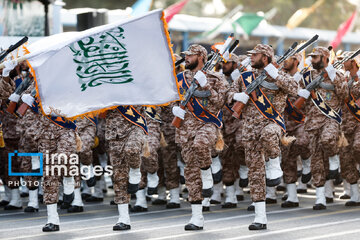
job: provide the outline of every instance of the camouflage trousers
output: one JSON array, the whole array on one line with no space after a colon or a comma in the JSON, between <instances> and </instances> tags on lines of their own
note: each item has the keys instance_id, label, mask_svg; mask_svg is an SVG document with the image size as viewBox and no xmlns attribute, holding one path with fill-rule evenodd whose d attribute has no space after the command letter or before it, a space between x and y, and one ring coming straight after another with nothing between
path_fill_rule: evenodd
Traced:
<instances>
[{"instance_id":1,"label":"camouflage trousers","mask_svg":"<svg viewBox=\"0 0 360 240\"><path fill-rule=\"evenodd\" d=\"M233 185L237 178L239 178L239 174L238 171L241 165L245 165L245 153L243 147L241 143L241 135L242 129L238 129L237 131L224 137L224 141L226 146L224 150L221 152L220 157L222 164L222 179L223 183L227 186Z\"/></svg>"},{"instance_id":2,"label":"camouflage trousers","mask_svg":"<svg viewBox=\"0 0 360 240\"><path fill-rule=\"evenodd\" d=\"M88 166L92 164L93 164L93 152L91 149L90 151L86 151L78 153L79 159L81 164L84 165ZM81 178L81 172L79 171L77 175L75 177L76 186L78 187L82 186L81 185L82 176ZM81 165L79 163L79 170Z\"/></svg>"},{"instance_id":3,"label":"camouflage trousers","mask_svg":"<svg viewBox=\"0 0 360 240\"><path fill-rule=\"evenodd\" d=\"M53 204L58 202L58 194L59 188L62 183L63 177L70 177L76 174L72 169L79 169L75 167L79 164L73 164L69 161L70 155L76 153L76 146L75 135L74 131L70 130L63 130L58 139L46 139L46 137L38 139L38 146L39 152L44 154L43 186L44 196L44 205ZM45 154L48 150L49 158L50 159L46 160ZM66 163L63 156L65 156L69 159ZM58 154L62 154L61 158Z\"/></svg>"},{"instance_id":4,"label":"camouflage trousers","mask_svg":"<svg viewBox=\"0 0 360 240\"><path fill-rule=\"evenodd\" d=\"M38 152L38 148L37 143L34 139L34 136L24 134L24 135L21 136L19 143L19 152L30 153L34 153ZM24 176L23 178L26 183L27 188L30 190L34 190L38 188L38 184L37 184L40 178L41 177L33 176ZM21 166L22 172L32 172L32 166L31 157L21 157Z\"/></svg>"},{"instance_id":5,"label":"camouflage trousers","mask_svg":"<svg viewBox=\"0 0 360 240\"><path fill-rule=\"evenodd\" d=\"M158 172L159 180L159 186L164 185L165 185L168 190L173 189L179 187L180 176L180 172L178 167L177 164L177 159L176 152L181 150L178 150L175 141L175 130L172 135L164 135L165 138L168 146L160 148L158 153L159 155L159 168Z\"/></svg>"},{"instance_id":6,"label":"camouflage trousers","mask_svg":"<svg viewBox=\"0 0 360 240\"><path fill-rule=\"evenodd\" d=\"M338 123L332 120L326 122L321 128L314 130L308 131L308 135L310 140L311 154L311 171L313 183L314 187L320 187L324 186L329 170L329 162L328 158L335 155L339 153L338 141L340 134L340 128Z\"/></svg>"},{"instance_id":7,"label":"camouflage trousers","mask_svg":"<svg viewBox=\"0 0 360 240\"><path fill-rule=\"evenodd\" d=\"M157 172L158 168L158 151L160 147L160 132L157 128L157 131L151 131L150 130L149 135L145 136L146 139L148 143L150 152L150 156L146 157L142 156L141 159L141 174L142 176L139 188L144 189L147 185L147 173L151 173L152 174Z\"/></svg>"},{"instance_id":8,"label":"camouflage trousers","mask_svg":"<svg viewBox=\"0 0 360 240\"><path fill-rule=\"evenodd\" d=\"M359 173L356 167L357 162L358 163L360 164L360 125L358 125L355 130L352 134L345 134L346 139L348 140L349 144L347 147L342 147L340 150L340 156L341 172L342 178L346 180L348 183L353 184L357 183L359 179Z\"/></svg>"},{"instance_id":9,"label":"camouflage trousers","mask_svg":"<svg viewBox=\"0 0 360 240\"><path fill-rule=\"evenodd\" d=\"M195 137L187 140L189 141L181 146L182 149L181 154L183 159L185 163L184 175L189 194L188 198L190 202L201 201L203 200L202 194L202 190L201 169L210 167L212 159L211 158L211 154L217 139L216 128L213 124L206 124L196 132Z\"/></svg>"},{"instance_id":10,"label":"camouflage trousers","mask_svg":"<svg viewBox=\"0 0 360 240\"><path fill-rule=\"evenodd\" d=\"M278 157L280 154L280 145L281 131L280 127L276 124L270 123L261 128L256 127L252 128L245 128L256 132L251 134L256 138L252 141L244 141L243 143L245 150L245 156L246 166L249 168L248 175L250 190L251 197L253 202L265 201L266 197L265 165L265 159ZM244 135L249 133L243 132Z\"/></svg>"},{"instance_id":11,"label":"camouflage trousers","mask_svg":"<svg viewBox=\"0 0 360 240\"><path fill-rule=\"evenodd\" d=\"M297 139L289 146L282 146L282 156L281 165L283 172L283 178L285 183L288 184L295 183L297 180L297 159L300 154L302 159L307 159L310 157L310 153L309 138L307 134L304 129L304 125L300 125L296 130L287 132L288 136L293 136Z\"/></svg>"},{"instance_id":12,"label":"camouflage trousers","mask_svg":"<svg viewBox=\"0 0 360 240\"><path fill-rule=\"evenodd\" d=\"M110 140L108 142L108 152L110 160L110 163L113 168L113 186L115 194L114 200L116 204L125 204L130 202L130 196L127 191L128 186L129 174L129 169L132 168L136 169L140 167L141 160L141 156L144 140L143 135L143 131L137 127L126 136L122 138Z\"/></svg>"},{"instance_id":13,"label":"camouflage trousers","mask_svg":"<svg viewBox=\"0 0 360 240\"><path fill-rule=\"evenodd\" d=\"M20 184L20 177L18 176L9 176L8 171L9 164L9 160L8 153L12 153L16 150L18 150L18 145L19 139L4 139L5 143L5 147L1 150L1 163L0 169L1 173L1 178L6 185L11 189L19 188ZM21 161L23 158L18 157L14 156L11 160L11 171L15 173L17 172L21 172Z\"/></svg>"}]
</instances>

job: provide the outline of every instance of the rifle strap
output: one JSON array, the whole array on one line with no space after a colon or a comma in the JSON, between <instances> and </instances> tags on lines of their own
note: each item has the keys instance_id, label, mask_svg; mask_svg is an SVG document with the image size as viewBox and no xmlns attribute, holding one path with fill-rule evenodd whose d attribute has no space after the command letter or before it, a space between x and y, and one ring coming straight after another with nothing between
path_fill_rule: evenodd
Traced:
<instances>
[{"instance_id":1,"label":"rifle strap","mask_svg":"<svg viewBox=\"0 0 360 240\"><path fill-rule=\"evenodd\" d=\"M279 125L283 132L286 132L285 122L284 119L281 114L277 111L268 98L264 92L258 87L255 90L257 98L257 100L256 101L251 98L250 97L251 101L255 104L255 106L258 110L265 118L270 120ZM254 72L248 71L250 72L246 72L242 73L240 77L246 88L252 82L256 80Z\"/></svg>"}]
</instances>

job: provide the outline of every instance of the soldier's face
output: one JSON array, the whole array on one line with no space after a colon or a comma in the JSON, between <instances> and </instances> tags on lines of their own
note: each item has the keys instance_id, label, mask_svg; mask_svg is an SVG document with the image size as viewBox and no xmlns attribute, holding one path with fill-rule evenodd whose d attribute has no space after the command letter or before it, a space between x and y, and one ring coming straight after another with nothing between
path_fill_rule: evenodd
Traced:
<instances>
[{"instance_id":1,"label":"soldier's face","mask_svg":"<svg viewBox=\"0 0 360 240\"><path fill-rule=\"evenodd\" d=\"M352 68L352 60L349 60L345 62L344 61L344 65L345 71L350 71Z\"/></svg>"},{"instance_id":2,"label":"soldier's face","mask_svg":"<svg viewBox=\"0 0 360 240\"><path fill-rule=\"evenodd\" d=\"M261 53L253 53L250 58L251 60L251 65L253 68L260 69L264 67L265 66L263 58L266 57Z\"/></svg>"},{"instance_id":3,"label":"soldier's face","mask_svg":"<svg viewBox=\"0 0 360 240\"><path fill-rule=\"evenodd\" d=\"M199 55L185 55L185 69L193 70L194 69L198 66L199 62L198 57L199 59Z\"/></svg>"},{"instance_id":4,"label":"soldier's face","mask_svg":"<svg viewBox=\"0 0 360 240\"><path fill-rule=\"evenodd\" d=\"M288 71L293 69L295 65L294 60L296 59L290 58L285 61L284 62L283 68Z\"/></svg>"},{"instance_id":5,"label":"soldier's face","mask_svg":"<svg viewBox=\"0 0 360 240\"><path fill-rule=\"evenodd\" d=\"M318 55L314 56L310 56L312 57L311 61L313 68L319 70L323 68L324 68L325 64L324 65L323 57Z\"/></svg>"},{"instance_id":6,"label":"soldier's face","mask_svg":"<svg viewBox=\"0 0 360 240\"><path fill-rule=\"evenodd\" d=\"M232 62L227 62L225 63L224 61L223 66L223 72L226 76L230 76L230 74L234 71L236 67L236 63ZM235 64L235 68L234 66Z\"/></svg>"}]
</instances>

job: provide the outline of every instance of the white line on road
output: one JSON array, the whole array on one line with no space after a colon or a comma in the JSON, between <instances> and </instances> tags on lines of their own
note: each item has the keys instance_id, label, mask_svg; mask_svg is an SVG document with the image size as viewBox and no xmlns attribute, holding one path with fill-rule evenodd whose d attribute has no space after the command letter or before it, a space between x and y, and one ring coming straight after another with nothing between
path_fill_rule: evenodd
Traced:
<instances>
[{"instance_id":1,"label":"white line on road","mask_svg":"<svg viewBox=\"0 0 360 240\"><path fill-rule=\"evenodd\" d=\"M328 222L320 224L314 224L306 226L291 228L280 230L271 231L271 232L258 233L254 235L250 235L232 238L227 238L222 240L234 240L247 239L255 237L262 237L271 235L284 233L288 232L292 232L302 230L310 229L314 228L327 227L332 225L336 225L341 224L353 222L360 221L360 218L354 218L356 219L345 220L333 222ZM173 236L171 237L177 237L175 236L177 235Z\"/></svg>"},{"instance_id":2,"label":"white line on road","mask_svg":"<svg viewBox=\"0 0 360 240\"><path fill-rule=\"evenodd\" d=\"M341 237L342 239L346 239L345 238L344 236L350 234L360 233L360 229L355 229L357 230L342 231L335 233L334 233L318 236L306 238L301 238L301 240L311 240L326 239L332 237L342 236Z\"/></svg>"}]
</instances>

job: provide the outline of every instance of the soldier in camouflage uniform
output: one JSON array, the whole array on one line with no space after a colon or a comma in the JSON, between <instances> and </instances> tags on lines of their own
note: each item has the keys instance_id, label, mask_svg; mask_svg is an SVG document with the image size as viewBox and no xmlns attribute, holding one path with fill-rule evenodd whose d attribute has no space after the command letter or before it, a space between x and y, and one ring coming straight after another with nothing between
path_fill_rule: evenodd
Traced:
<instances>
[{"instance_id":1,"label":"soldier in camouflage uniform","mask_svg":"<svg viewBox=\"0 0 360 240\"><path fill-rule=\"evenodd\" d=\"M311 152L311 174L313 178L313 184L316 188L316 194L317 198L313 210L319 210L326 209L325 192L324 186L330 169L331 170L337 171L339 166L339 159L338 155L339 151L338 141L340 136L340 126L338 122L323 114L313 103L308 100L305 109L306 109L305 114L307 116L305 120L305 129L310 140ZM341 73L335 70L329 62L330 51L324 47L315 47L310 55L312 58L312 65L314 69L312 72L312 79L314 79L324 71L327 73L323 83L332 88L332 90L321 87L316 89L323 97L326 102L334 111L338 111L343 103L348 91L347 85ZM309 98L310 92L305 89L299 89L299 96L306 98Z\"/></svg>"},{"instance_id":2,"label":"soldier in camouflage uniform","mask_svg":"<svg viewBox=\"0 0 360 240\"><path fill-rule=\"evenodd\" d=\"M38 152L38 147L35 138L39 130L38 123L40 119L38 114L31 109L18 121L17 128L20 134L19 148L19 152L32 153ZM29 199L28 206L23 210L26 212L37 212L39 208L38 201L38 192L39 188L40 178L36 176L25 176L24 180L29 191ZM21 166L23 172L39 172L40 168L40 160L38 156L34 156L30 157L22 157ZM33 81L28 89L23 94L29 94L35 87L35 81ZM23 95L23 101L26 101L26 95Z\"/></svg>"},{"instance_id":3,"label":"soldier in camouflage uniform","mask_svg":"<svg viewBox=\"0 0 360 240\"><path fill-rule=\"evenodd\" d=\"M0 206L6 206L4 207L9 210L22 209L22 203L20 198L19 185L8 186L8 180L14 180L19 184L19 178L15 178L9 179L8 172L8 153L17 150L17 146L18 136L14 128L14 124L16 123L15 117L13 117L5 111L6 107L3 105L3 112L0 117L0 119L2 126L2 131L3 137L5 141L5 148L1 149L0 154L1 159L0 164L0 178L4 182L5 192L5 198L0 202ZM8 61L4 62L5 67L2 71L2 75L0 83L1 100L4 103L14 91L16 87L15 82L13 79L17 75L17 71L13 69L17 66L17 62ZM16 158L13 158L12 168L16 173L16 168L19 169L20 165ZM10 122L4 123L8 118Z\"/></svg>"},{"instance_id":4,"label":"soldier in camouflage uniform","mask_svg":"<svg viewBox=\"0 0 360 240\"><path fill-rule=\"evenodd\" d=\"M161 147L158 154L159 158L159 168L158 173L159 177L158 198L152 204L166 204L166 208L180 208L180 188L179 184L180 180L180 173L177 162L177 152L181 152L175 142L175 129L172 125L173 116L171 110L175 103L172 103L168 106L162 107L161 112L161 120L160 130L162 135L162 143L160 140ZM177 75L185 70L184 64L180 64L175 70ZM166 197L166 188L170 193L170 200L167 204ZM182 58L178 55L174 54L176 61L178 61Z\"/></svg>"},{"instance_id":5,"label":"soldier in camouflage uniform","mask_svg":"<svg viewBox=\"0 0 360 240\"><path fill-rule=\"evenodd\" d=\"M180 181L180 172L178 167L177 160L176 152L181 150L179 148L175 142L175 128L171 124L173 117L171 110L174 104L169 105L171 106L162 107L162 112L161 117L162 121L161 126L161 131L164 137L165 145L160 148L159 153L159 165L162 165L164 170L164 181L166 188L170 193L170 199L165 208L173 209L171 208L180 208L180 189L179 185Z\"/></svg>"},{"instance_id":6,"label":"soldier in camouflage uniform","mask_svg":"<svg viewBox=\"0 0 360 240\"><path fill-rule=\"evenodd\" d=\"M77 149L76 132L72 129L61 127L55 123L50 121L46 116L41 116L38 126L40 130L35 137L38 145L38 151L43 154L44 158L43 183L44 199L44 203L47 207L48 219L47 223L43 228L43 232L59 231L59 217L57 211L57 205L59 197L59 192L60 184L62 183L64 187L63 200L63 204L70 205L74 198L74 194L75 182L74 177L70 173L70 169L74 169L78 165L79 159L78 160ZM67 162L65 162L64 158L67 158ZM75 161L70 160L75 158Z\"/></svg>"},{"instance_id":7,"label":"soldier in camouflage uniform","mask_svg":"<svg viewBox=\"0 0 360 240\"><path fill-rule=\"evenodd\" d=\"M106 119L105 138L108 145L108 151L111 165L113 168L113 184L115 195L114 202L118 205L119 217L118 221L112 230L127 230L131 228L130 223L130 219L128 211L128 205L130 201L130 194L136 193L141 176L140 170L141 156L144 140L144 134L143 130L124 118L119 111L115 109L115 110L108 111ZM137 111L139 111L141 107L136 107Z\"/></svg>"},{"instance_id":8,"label":"soldier in camouflage uniform","mask_svg":"<svg viewBox=\"0 0 360 240\"><path fill-rule=\"evenodd\" d=\"M160 147L160 124L161 108L157 106L153 111L157 115L159 119L157 119L153 116L146 115L147 123L149 134L145 136L145 140L149 146L150 153L148 157L142 156L141 159L141 183L140 181L139 189L136 193L136 201L135 206L130 210L133 212L143 212L147 211L147 207L146 194L145 190L147 187L147 194L152 195L157 193L157 187L159 182L159 178L157 174L158 166L158 151ZM152 111L151 108L146 108L146 111Z\"/></svg>"},{"instance_id":9,"label":"soldier in camouflage uniform","mask_svg":"<svg viewBox=\"0 0 360 240\"><path fill-rule=\"evenodd\" d=\"M282 148L282 162L283 178L287 188L287 200L280 206L284 208L299 207L299 201L297 195L296 182L298 178L297 165L297 161L299 154L302 160L309 164L310 162L310 157L309 140L304 129L304 124L297 122L291 118L287 112L285 114L286 131L289 136L297 137L296 139L291 145L286 147L284 145ZM283 69L286 73L292 76L298 83L302 80L302 76L297 70L302 58L301 54L299 53L294 55L290 58L285 61ZM294 104L296 97L289 96L289 101Z\"/></svg>"},{"instance_id":10,"label":"soldier in camouflage uniform","mask_svg":"<svg viewBox=\"0 0 360 240\"><path fill-rule=\"evenodd\" d=\"M223 110L224 114L223 118L224 126L223 133L224 137L224 141L227 147L220 155L222 162L222 167L223 174L222 181L226 187L226 197L224 205L221 207L226 208L236 208L237 202L235 181L240 177L238 171L240 167L240 164L245 165L245 159L244 150L241 144L242 121L232 116L232 111L230 111L230 105L226 105ZM223 73L229 83L229 86L231 86L233 81L238 79L240 75L239 69L237 69L239 60L235 54L231 54L230 59L225 63L223 63Z\"/></svg>"},{"instance_id":11,"label":"soldier in camouflage uniform","mask_svg":"<svg viewBox=\"0 0 360 240\"><path fill-rule=\"evenodd\" d=\"M267 164L272 167L271 174L282 176L278 173L281 172L279 159L280 151L280 141L282 134L280 126L267 119L258 111L253 103L249 103L244 108L242 112L242 117L244 122L242 134L242 140L245 150L245 156L246 164L249 169L249 180L251 197L255 207L255 220L249 227L250 230L257 230L266 229L267 220L265 206L266 193L265 188L265 159L269 159ZM255 70L255 76L258 76L264 69L268 76L266 79L273 88L278 90L271 90L264 87L260 87L270 100L275 109L282 115L284 111L288 95L296 95L298 88L297 82L290 76L278 71L273 65L274 55L274 50L268 45L258 44L254 49L248 52L251 56L251 65ZM233 83L232 89L228 95L228 104L234 100L239 101L246 105L250 97L244 92L245 88L241 82L241 77Z\"/></svg>"},{"instance_id":12,"label":"soldier in camouflage uniform","mask_svg":"<svg viewBox=\"0 0 360 240\"><path fill-rule=\"evenodd\" d=\"M181 154L185 164L185 179L189 194L188 198L191 204L192 210L192 217L189 223L185 226L185 230L198 230L203 229L203 222L202 207L201 203L204 197L211 197L213 184L213 181L210 167L211 163L211 153L216 143L217 137L217 130L215 125L208 123L202 121L193 116L187 108L184 110L179 107L175 106L172 111L175 116L184 120L181 126L176 132L176 142L181 144ZM209 90L212 94L206 99L198 99L208 111L215 115L220 111L224 104L225 95L228 90L228 84L222 76L214 72L208 72L205 74L201 71L207 59L207 52L205 48L194 43L185 53L185 66L187 70L184 73L185 79L189 84L196 79L199 84L199 90Z\"/></svg>"},{"instance_id":13,"label":"soldier in camouflage uniform","mask_svg":"<svg viewBox=\"0 0 360 240\"><path fill-rule=\"evenodd\" d=\"M359 172L356 167L357 164L360 164L360 151L359 153L360 145L360 123L357 119L345 104L344 104L342 108L342 114L343 122L341 126L341 130L343 131L345 136L349 143L349 145L344 147L340 149L340 154L341 172L342 178L346 180L350 185L350 200L345 203L345 206L359 206L360 202L358 182L359 178ZM344 66L345 70L349 73L346 78L350 93L356 100L360 98L360 84L359 80L360 76L360 57L358 56L354 59L344 62ZM342 54L342 58L349 56L353 53L351 52L346 52ZM347 101L352 97L349 94Z\"/></svg>"},{"instance_id":14,"label":"soldier in camouflage uniform","mask_svg":"<svg viewBox=\"0 0 360 240\"><path fill-rule=\"evenodd\" d=\"M19 189L20 183L20 176L9 176L7 171L9 162L8 159L8 154L13 152L18 149L18 145L20 137L19 133L16 128L18 118L15 114L11 114L6 111L7 106L5 105L6 99L1 105L3 114L1 116L0 121L2 122L3 136L5 143L5 147L2 149L1 154L2 163L4 171L3 181L10 190L11 194L11 200L8 205L5 206L4 210L16 210L22 208L22 202L20 198L20 193ZM21 78L21 71L22 65L15 62L8 62L10 61L4 63L5 67L2 72L3 76L3 83L2 87L4 87L4 94L10 90L14 91L16 86L15 79ZM13 156L11 162L12 172L20 172L21 164L21 160L18 156Z\"/></svg>"},{"instance_id":15,"label":"soldier in camouflage uniform","mask_svg":"<svg viewBox=\"0 0 360 240\"><path fill-rule=\"evenodd\" d=\"M96 123L94 119L90 119L87 117L83 117L85 118L80 118L76 120L77 131L80 137L82 143L82 147L80 152L78 153L81 166L84 170L85 180L86 178L86 184L90 187L94 186L97 182L94 175L93 160L93 153L92 148L94 145L96 130ZM71 205L68 209L68 212L83 212L83 203L80 188L81 179L82 179L80 172L75 178L76 184L74 191L74 199ZM89 201L91 197L86 199L87 202L91 202Z\"/></svg>"}]
</instances>

